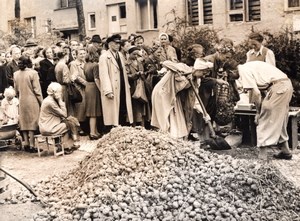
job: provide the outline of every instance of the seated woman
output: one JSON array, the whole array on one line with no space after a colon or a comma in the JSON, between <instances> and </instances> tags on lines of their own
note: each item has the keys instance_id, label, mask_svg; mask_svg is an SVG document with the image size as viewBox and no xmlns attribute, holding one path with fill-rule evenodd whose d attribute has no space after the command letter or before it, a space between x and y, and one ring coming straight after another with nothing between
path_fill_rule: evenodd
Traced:
<instances>
[{"instance_id":1,"label":"seated woman","mask_svg":"<svg viewBox=\"0 0 300 221\"><path fill-rule=\"evenodd\" d=\"M71 116L67 117L67 112L65 104L62 99L62 87L58 82L53 82L47 87L47 92L48 96L44 99L42 103L41 110L39 118L39 128L42 135L47 136L62 134L64 139L62 141L65 148L64 149L66 154L73 152L74 149L78 149L80 147L73 142L77 140L77 134L79 126L79 123L77 119ZM57 144L58 149L61 148Z\"/></svg>"}]
</instances>

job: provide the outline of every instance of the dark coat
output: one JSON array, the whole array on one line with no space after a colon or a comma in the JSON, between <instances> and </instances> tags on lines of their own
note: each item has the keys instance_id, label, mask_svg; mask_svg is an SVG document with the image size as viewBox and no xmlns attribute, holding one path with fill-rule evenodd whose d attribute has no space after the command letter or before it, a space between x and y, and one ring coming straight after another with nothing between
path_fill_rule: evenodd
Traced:
<instances>
[{"instance_id":1,"label":"dark coat","mask_svg":"<svg viewBox=\"0 0 300 221\"><path fill-rule=\"evenodd\" d=\"M0 93L4 93L5 88L9 87L8 86L8 82L6 74L6 65L2 65L1 67L0 65Z\"/></svg>"},{"instance_id":2,"label":"dark coat","mask_svg":"<svg viewBox=\"0 0 300 221\"><path fill-rule=\"evenodd\" d=\"M55 72L54 71L55 66L54 65L51 61L47 59L44 59L40 61L40 66L39 73L40 81L42 92L44 98L47 97L47 88L51 82L56 82Z\"/></svg>"},{"instance_id":3,"label":"dark coat","mask_svg":"<svg viewBox=\"0 0 300 221\"><path fill-rule=\"evenodd\" d=\"M6 74L9 86L13 86L14 88L14 81L13 76L14 72L18 71L19 69L18 65L16 61L13 60L7 64L6 69Z\"/></svg>"}]
</instances>

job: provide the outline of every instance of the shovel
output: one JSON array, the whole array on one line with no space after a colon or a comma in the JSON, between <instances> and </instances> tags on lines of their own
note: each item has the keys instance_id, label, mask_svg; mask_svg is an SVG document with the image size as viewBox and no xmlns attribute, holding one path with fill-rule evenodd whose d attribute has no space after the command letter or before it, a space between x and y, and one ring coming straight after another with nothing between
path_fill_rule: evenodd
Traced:
<instances>
[{"instance_id":1,"label":"shovel","mask_svg":"<svg viewBox=\"0 0 300 221\"><path fill-rule=\"evenodd\" d=\"M204 142L209 145L212 148L210 149L219 150L226 150L231 149L231 147L224 138L217 136L215 132L210 119L211 119L205 108L205 107L196 89L194 83L193 85L192 79L188 78L187 78L193 90L200 105L203 112L203 118L207 124L208 125L211 136L212 137Z\"/></svg>"},{"instance_id":2,"label":"shovel","mask_svg":"<svg viewBox=\"0 0 300 221\"><path fill-rule=\"evenodd\" d=\"M26 183L23 181L22 181L14 176L12 175L8 172L7 171L0 167L0 171L4 172L4 173L12 178L22 185L28 190L29 190L30 193L36 197L36 200L40 202L43 207L45 207L48 205L40 198L39 198L35 191Z\"/></svg>"}]
</instances>

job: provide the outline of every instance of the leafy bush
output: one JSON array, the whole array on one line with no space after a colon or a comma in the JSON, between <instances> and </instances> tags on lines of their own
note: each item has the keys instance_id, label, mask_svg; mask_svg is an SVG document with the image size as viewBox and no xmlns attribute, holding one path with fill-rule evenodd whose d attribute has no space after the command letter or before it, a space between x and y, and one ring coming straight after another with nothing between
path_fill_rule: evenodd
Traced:
<instances>
[{"instance_id":1,"label":"leafy bush","mask_svg":"<svg viewBox=\"0 0 300 221\"><path fill-rule=\"evenodd\" d=\"M206 54L210 54L210 53L214 52L214 47L215 43L219 41L217 31L207 26L190 26L187 20L176 15L176 11L173 9L166 15L169 21L162 27L166 27L166 32L174 37L174 44L181 49L182 53L182 57L187 57L188 53L188 47L194 44L201 44L204 48Z\"/></svg>"}]
</instances>

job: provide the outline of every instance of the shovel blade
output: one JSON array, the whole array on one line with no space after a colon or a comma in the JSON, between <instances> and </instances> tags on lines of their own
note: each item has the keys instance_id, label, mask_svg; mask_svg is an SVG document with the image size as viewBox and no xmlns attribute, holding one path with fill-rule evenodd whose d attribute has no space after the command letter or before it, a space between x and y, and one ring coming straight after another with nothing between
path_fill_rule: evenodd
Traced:
<instances>
[{"instance_id":1,"label":"shovel blade","mask_svg":"<svg viewBox=\"0 0 300 221\"><path fill-rule=\"evenodd\" d=\"M205 141L205 144L210 146L211 149L216 150L227 150L231 149L231 147L226 141L226 140L221 137L216 136L215 138L211 138Z\"/></svg>"}]
</instances>

